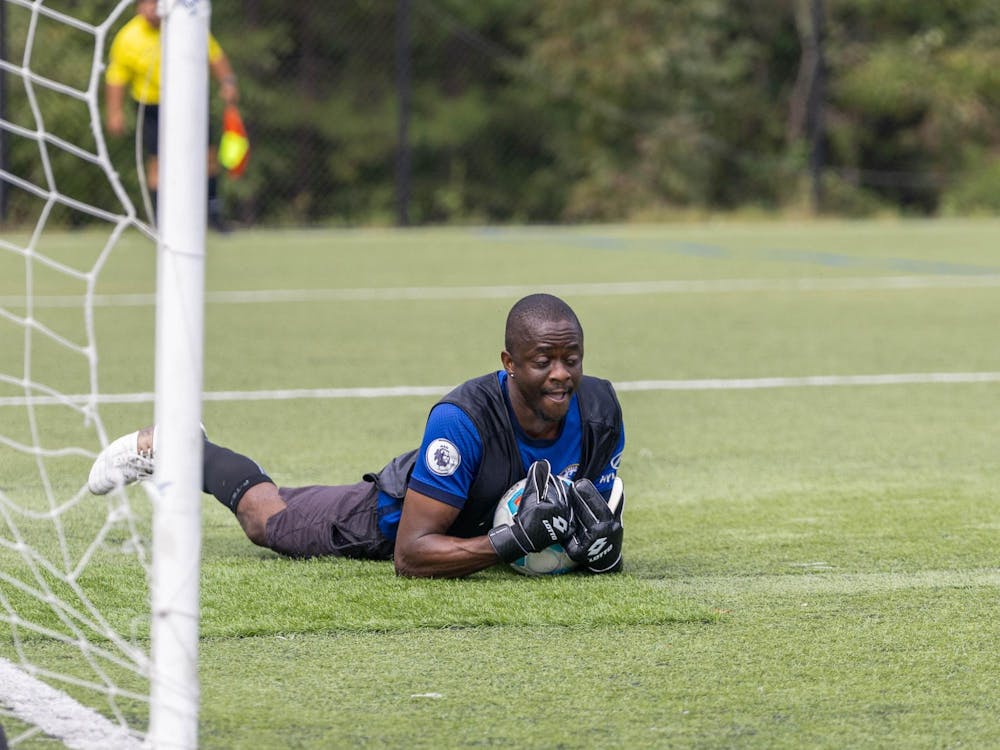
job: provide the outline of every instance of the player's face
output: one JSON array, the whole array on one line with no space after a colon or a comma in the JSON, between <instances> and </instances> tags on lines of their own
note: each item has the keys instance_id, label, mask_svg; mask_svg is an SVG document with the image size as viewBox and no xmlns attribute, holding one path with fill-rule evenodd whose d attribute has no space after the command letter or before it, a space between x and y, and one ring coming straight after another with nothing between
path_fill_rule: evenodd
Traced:
<instances>
[{"instance_id":1,"label":"player's face","mask_svg":"<svg viewBox=\"0 0 1000 750\"><path fill-rule=\"evenodd\" d=\"M556 432L559 424L568 411L571 397L582 377L583 337L578 325L571 320L541 322L534 325L519 341L513 352L503 352L501 358L511 378L509 392L514 409L521 425L529 435L539 437Z\"/></svg>"},{"instance_id":2,"label":"player's face","mask_svg":"<svg viewBox=\"0 0 1000 750\"><path fill-rule=\"evenodd\" d=\"M149 24L155 27L159 27L160 23L160 19L157 10L157 0L138 0L136 7L138 14L144 17Z\"/></svg>"}]
</instances>

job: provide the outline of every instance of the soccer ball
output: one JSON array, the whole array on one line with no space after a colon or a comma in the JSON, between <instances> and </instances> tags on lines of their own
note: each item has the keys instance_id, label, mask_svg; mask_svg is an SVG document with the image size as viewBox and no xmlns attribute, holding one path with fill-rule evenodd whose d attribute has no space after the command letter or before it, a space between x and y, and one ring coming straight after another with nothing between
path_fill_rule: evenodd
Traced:
<instances>
[{"instance_id":1,"label":"soccer ball","mask_svg":"<svg viewBox=\"0 0 1000 750\"><path fill-rule=\"evenodd\" d=\"M538 552L528 554L512 562L511 567L521 574L534 576L563 574L572 570L578 566L567 554L562 546L556 543ZM516 483L506 492L497 505L493 521L494 525L511 525L513 517L518 511L527 479L522 479ZM556 477L561 481L568 483L564 478Z\"/></svg>"}]
</instances>

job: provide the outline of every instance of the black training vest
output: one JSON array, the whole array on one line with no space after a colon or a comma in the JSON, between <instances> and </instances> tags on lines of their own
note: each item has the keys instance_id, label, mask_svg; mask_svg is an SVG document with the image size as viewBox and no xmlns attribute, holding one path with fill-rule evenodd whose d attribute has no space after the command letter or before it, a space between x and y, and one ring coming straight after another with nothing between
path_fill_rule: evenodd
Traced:
<instances>
[{"instance_id":1,"label":"black training vest","mask_svg":"<svg viewBox=\"0 0 1000 750\"><path fill-rule=\"evenodd\" d=\"M448 531L450 535L467 538L483 535L490 529L496 504L509 487L524 477L525 470L522 464L506 401L501 390L497 374L493 372L462 383L437 403L453 403L467 414L477 429L483 446L483 458L469 491L467 502ZM576 392L581 418L582 433L580 467L575 478L588 478L595 482L613 457L622 433L622 411L610 381L583 375ZM412 450L397 457L376 474L366 474L364 479L375 482L379 489L398 499L403 498L419 450Z\"/></svg>"}]
</instances>

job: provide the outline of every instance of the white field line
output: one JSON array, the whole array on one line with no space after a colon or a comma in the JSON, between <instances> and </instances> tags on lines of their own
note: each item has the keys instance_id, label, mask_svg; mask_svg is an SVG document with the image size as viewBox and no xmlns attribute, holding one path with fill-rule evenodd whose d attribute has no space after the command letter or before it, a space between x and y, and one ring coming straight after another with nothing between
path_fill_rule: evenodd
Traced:
<instances>
[{"instance_id":1,"label":"white field line","mask_svg":"<svg viewBox=\"0 0 1000 750\"><path fill-rule=\"evenodd\" d=\"M618 382L613 384L618 392L663 391L750 390L813 387L870 386L922 384L967 384L1000 382L1000 372L932 372L914 373L846 375L830 375L728 379L652 380ZM338 399L366 399L401 397L438 397L450 391L455 385L295 389L243 391L210 391L202 395L205 402L271 401L303 399L327 400ZM121 404L152 403L156 397L153 392L115 394L71 394L58 397L50 396L27 397L21 396L0 397L0 406L38 406L74 404L82 405L94 402L98 404Z\"/></svg>"},{"instance_id":2,"label":"white field line","mask_svg":"<svg viewBox=\"0 0 1000 750\"><path fill-rule=\"evenodd\" d=\"M0 703L21 720L40 729L47 735L58 739L68 748L83 750L107 750L111 748L126 750L139 750L144 745L125 728L112 722L97 712L80 704L67 695L34 678L5 659L0 658Z\"/></svg>"},{"instance_id":3,"label":"white field line","mask_svg":"<svg viewBox=\"0 0 1000 750\"><path fill-rule=\"evenodd\" d=\"M629 296L634 295L749 292L903 290L937 288L1000 287L1000 274L966 275L851 277L675 280L543 285L545 291L564 296ZM347 301L494 299L515 298L539 291L537 285L365 288L225 291L206 292L205 301L211 304L249 304L272 303ZM151 306L155 304L155 293L99 294L92 297L96 307L118 307ZM35 307L78 307L86 302L84 295L38 295L31 298ZM28 298L23 296L0 296L0 307L25 307Z\"/></svg>"}]
</instances>

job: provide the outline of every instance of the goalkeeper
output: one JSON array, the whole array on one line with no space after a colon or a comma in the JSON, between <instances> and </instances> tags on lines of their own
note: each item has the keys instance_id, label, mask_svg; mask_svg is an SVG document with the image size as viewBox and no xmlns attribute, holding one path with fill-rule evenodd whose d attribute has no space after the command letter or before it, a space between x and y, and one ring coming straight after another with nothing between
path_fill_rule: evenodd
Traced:
<instances>
[{"instance_id":1,"label":"goalkeeper","mask_svg":"<svg viewBox=\"0 0 1000 750\"><path fill-rule=\"evenodd\" d=\"M607 505L625 445L622 411L609 381L583 375L584 336L578 317L563 300L543 293L524 297L511 308L506 321L503 368L468 381L454 389L431 409L420 448L397 457L356 485L279 488L253 460L205 440L203 487L233 512L250 540L284 555L300 557L323 555L393 560L398 574L416 577L458 577L561 543L583 570L595 573L620 571L622 563L621 502L613 515ZM90 473L89 488L95 495L152 475L156 441L152 427L112 441L99 455ZM509 487L527 475L529 480L513 526L491 524L496 504ZM576 480L567 490L555 475Z\"/></svg>"},{"instance_id":2,"label":"goalkeeper","mask_svg":"<svg viewBox=\"0 0 1000 750\"><path fill-rule=\"evenodd\" d=\"M157 13L157 0L136 0L136 14L115 36L110 47L108 65L105 77L106 111L105 116L108 132L118 137L125 133L124 101L126 88L140 109L142 120L142 143L145 156L146 181L150 191L155 213L158 184L158 130L160 87L160 19ZM238 100L237 80L227 57L214 37L210 35L208 54L210 70L219 83L219 91L224 104L235 106ZM226 232L218 189L219 166L216 149L210 140L208 154L208 217L210 226L220 232Z\"/></svg>"}]
</instances>

